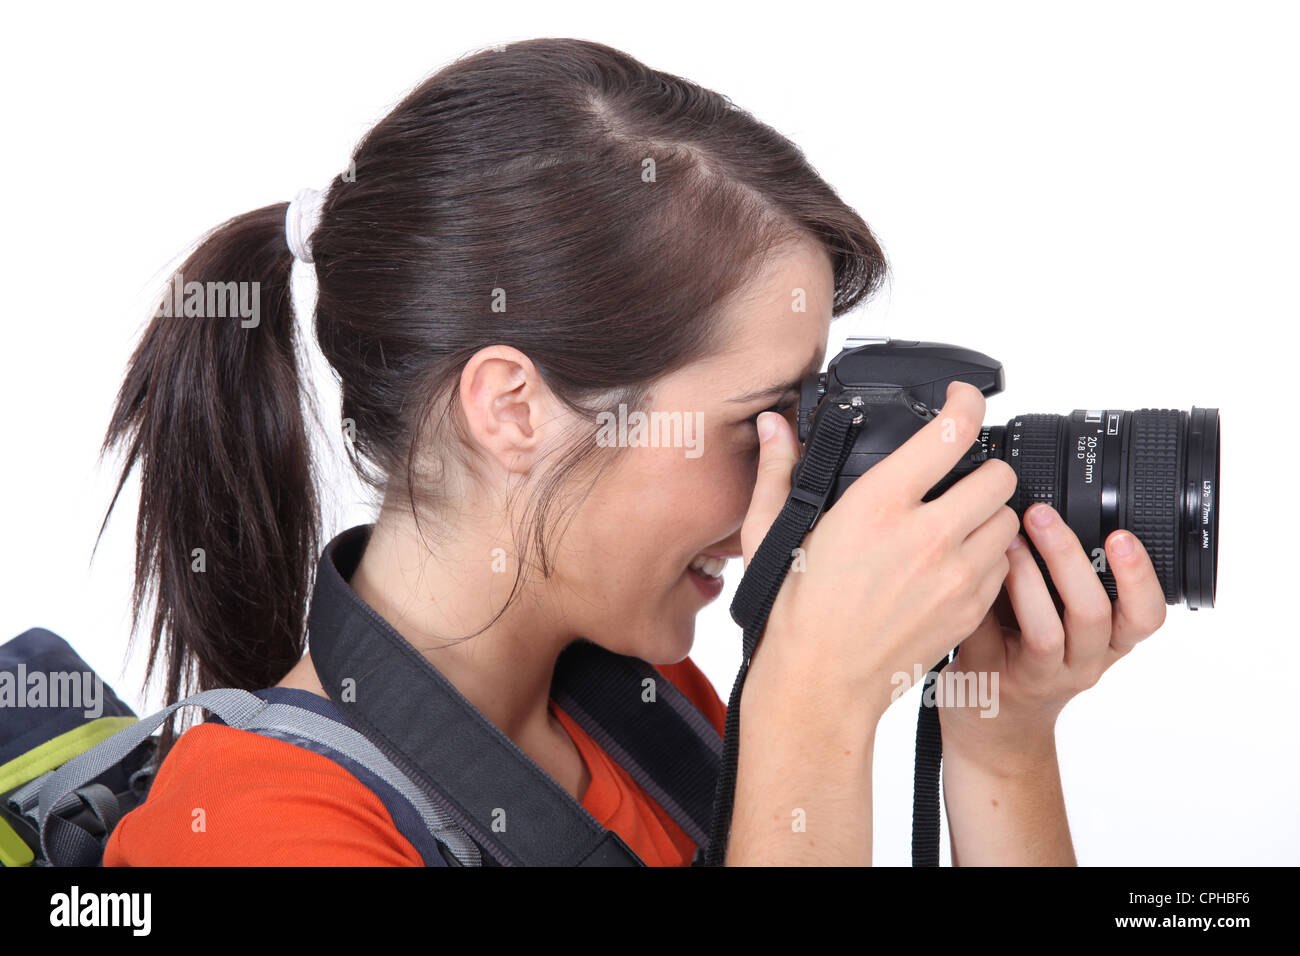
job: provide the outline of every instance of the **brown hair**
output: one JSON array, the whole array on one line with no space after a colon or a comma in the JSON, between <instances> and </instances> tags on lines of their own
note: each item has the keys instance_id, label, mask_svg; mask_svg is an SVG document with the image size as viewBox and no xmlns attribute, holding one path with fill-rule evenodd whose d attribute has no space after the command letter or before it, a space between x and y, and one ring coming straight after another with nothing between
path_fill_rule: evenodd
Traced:
<instances>
[{"instance_id":1,"label":"brown hair","mask_svg":"<svg viewBox=\"0 0 1300 956\"><path fill-rule=\"evenodd\" d=\"M839 316L876 290L886 271L883 253L866 224L817 174L796 146L726 98L602 44L574 39L535 39L462 57L423 82L363 138L347 171L330 182L310 245L319 289L314 334L341 382L342 418L355 424L349 457L366 483L403 503L436 503L438 483L418 467L427 448L463 455L457 440L427 441L449 421L455 433L458 372L476 350L505 343L528 355L560 401L587 420L620 401L634 408L651 383L721 347L722 308L786 241L811 237L828 251L834 274L833 316ZM290 292L291 266L283 202L235 217L205 235L179 269L185 282L260 283L260 322L251 328L237 318L153 317L130 361L101 451L124 445L125 459L104 527L133 466L141 466L131 635L151 589L155 597L146 685L166 634L166 702L218 685L256 689L277 683L304 653L307 604L322 534L311 447ZM597 446L578 439L562 454L533 497L533 541L546 574L549 520L560 490ZM194 548L204 549L206 573L191 571ZM508 291L506 311L493 310L494 290ZM162 753L175 739L170 722L163 728Z\"/></svg>"}]
</instances>

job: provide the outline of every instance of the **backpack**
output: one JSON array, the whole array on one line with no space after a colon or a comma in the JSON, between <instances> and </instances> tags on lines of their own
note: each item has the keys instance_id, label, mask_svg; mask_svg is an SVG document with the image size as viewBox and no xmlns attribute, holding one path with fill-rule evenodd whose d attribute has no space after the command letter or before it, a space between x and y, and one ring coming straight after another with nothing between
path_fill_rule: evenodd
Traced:
<instances>
[{"instance_id":1,"label":"backpack","mask_svg":"<svg viewBox=\"0 0 1300 956\"><path fill-rule=\"evenodd\" d=\"M337 702L306 691L276 686L256 691L227 688L202 691L140 720L59 635L35 627L0 646L0 863L6 866L100 866L106 841L123 815L144 801L157 769L155 731L179 707L196 706L213 713L215 722L289 742L336 760L384 803L397 827L430 866L571 865L644 865L618 836L605 828L427 664L417 675L397 642L381 641L339 651L366 654L371 669L390 667L390 700L418 692L423 726L412 728L381 720L375 725L376 708L358 708L350 714ZM579 640L560 654L552 696L663 808L699 846L695 863L703 857L721 753L721 737L689 700L645 662ZM511 806L511 827L496 830L492 813L505 799ZM331 643L324 633L311 646L329 662ZM655 679L654 705L646 707L638 691ZM52 701L55 690L64 690L65 702Z\"/></svg>"}]
</instances>

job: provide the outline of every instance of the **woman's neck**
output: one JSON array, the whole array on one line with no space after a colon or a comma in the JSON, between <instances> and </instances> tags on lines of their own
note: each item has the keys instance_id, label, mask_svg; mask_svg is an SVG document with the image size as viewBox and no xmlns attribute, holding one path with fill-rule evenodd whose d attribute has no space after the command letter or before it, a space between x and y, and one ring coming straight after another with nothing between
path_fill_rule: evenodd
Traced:
<instances>
[{"instance_id":1,"label":"woman's neck","mask_svg":"<svg viewBox=\"0 0 1300 956\"><path fill-rule=\"evenodd\" d=\"M456 641L487 623L505 602L514 584L514 571L499 572L502 543L479 534L457 532L440 535L437 556L415 533L414 526L386 511L375 525L362 558L348 582L355 592L437 668L478 710L579 801L590 783L589 769L571 738L548 707L550 687L559 653L577 636L567 632L557 614L548 614L527 594L517 595L510 609L481 633L464 641ZM298 688L327 698L308 652L277 685Z\"/></svg>"},{"instance_id":2,"label":"woman's neck","mask_svg":"<svg viewBox=\"0 0 1300 956\"><path fill-rule=\"evenodd\" d=\"M468 636L488 624L506 602L515 583L517 567L512 540L481 531L481 526L439 528L436 535L423 540L411 514L385 510L377 521L363 555L349 583L355 591L443 674L475 707L512 739L532 726L545 725L551 683L558 655L576 637L527 590L517 594L509 609L479 634Z\"/></svg>"}]
</instances>

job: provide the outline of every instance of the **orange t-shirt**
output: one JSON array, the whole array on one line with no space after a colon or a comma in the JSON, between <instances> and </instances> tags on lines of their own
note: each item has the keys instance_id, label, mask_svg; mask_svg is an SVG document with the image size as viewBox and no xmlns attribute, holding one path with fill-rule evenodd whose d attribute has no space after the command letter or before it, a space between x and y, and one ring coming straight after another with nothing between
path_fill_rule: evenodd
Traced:
<instances>
[{"instance_id":1,"label":"orange t-shirt","mask_svg":"<svg viewBox=\"0 0 1300 956\"><path fill-rule=\"evenodd\" d=\"M215 723L192 726L177 741L160 768L144 803L124 816L108 838L103 866L212 866L245 865L280 866L424 866L422 856L400 832L381 799L341 765L327 757L288 742ZM695 844L667 813L580 727L551 700L551 708L578 747L592 779L581 803L600 824L617 833L648 866L686 866L695 852ZM723 734L726 709L710 682L690 659L656 668Z\"/></svg>"}]
</instances>

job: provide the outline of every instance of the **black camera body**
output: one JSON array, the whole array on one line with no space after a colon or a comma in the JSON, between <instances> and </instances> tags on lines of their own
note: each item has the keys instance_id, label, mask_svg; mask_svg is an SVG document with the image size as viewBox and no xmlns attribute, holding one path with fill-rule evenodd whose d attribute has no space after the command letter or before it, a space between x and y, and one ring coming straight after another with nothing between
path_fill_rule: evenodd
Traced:
<instances>
[{"instance_id":1,"label":"black camera body","mask_svg":"<svg viewBox=\"0 0 1300 956\"><path fill-rule=\"evenodd\" d=\"M990 458L1002 458L1017 472L1017 489L1007 503L1020 517L1035 501L1045 501L1059 512L1078 537L1112 600L1117 596L1113 577L1105 565L1104 540L1117 528L1127 528L1141 540L1158 572L1168 604L1186 603L1190 608L1213 607L1217 576L1219 488L1219 409L1193 407L1190 412L1170 409L1077 409L1067 416L1035 413L1015 416L1004 425L983 426L979 438L951 471L923 497L930 501ZM810 375L802 382L798 421L799 439L808 442L818 426L818 411L829 402L860 407L864 417L825 506L830 508L855 479L893 452L940 412L950 382L962 380L990 397L1004 390L1002 363L979 352L950 344L882 338L850 338L825 372ZM1031 540L1030 548L1051 588L1051 579Z\"/></svg>"}]
</instances>

